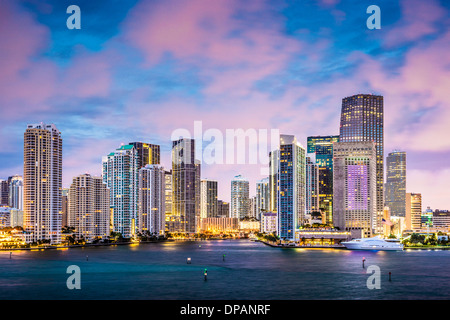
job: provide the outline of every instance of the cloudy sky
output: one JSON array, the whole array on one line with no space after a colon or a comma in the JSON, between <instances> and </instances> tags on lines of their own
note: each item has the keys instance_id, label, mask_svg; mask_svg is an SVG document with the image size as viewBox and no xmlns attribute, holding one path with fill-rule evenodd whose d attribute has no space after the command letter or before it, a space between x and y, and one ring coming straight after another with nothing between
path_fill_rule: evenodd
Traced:
<instances>
[{"instance_id":1,"label":"cloudy sky","mask_svg":"<svg viewBox=\"0 0 450 320\"><path fill-rule=\"evenodd\" d=\"M15 1L1 0L0 8L0 178L23 173L23 133L28 123L53 122L63 134L63 186L68 187L73 176L86 172L101 175L101 158L124 143L139 141L160 144L162 148L162 164L170 169L171 134L179 127L194 132L194 121L202 121L203 130L217 129L225 134L225 129L278 129L282 133L295 135L305 146L307 136L338 134L341 98L359 93L371 93L384 95L385 129L385 152L397 149L407 151L407 192L422 192L425 206L450 210L450 2L443 0L366 1L360 0L249 1L237 0L68 1ZM202 178L219 179L219 197L229 201L230 180L239 173L249 178L253 195L256 181L262 178L260 165L215 165L202 166ZM370 30L366 27L367 7L376 3L381 9L381 30ZM74 3L81 8L81 30L68 30L66 8Z\"/></svg>"}]
</instances>

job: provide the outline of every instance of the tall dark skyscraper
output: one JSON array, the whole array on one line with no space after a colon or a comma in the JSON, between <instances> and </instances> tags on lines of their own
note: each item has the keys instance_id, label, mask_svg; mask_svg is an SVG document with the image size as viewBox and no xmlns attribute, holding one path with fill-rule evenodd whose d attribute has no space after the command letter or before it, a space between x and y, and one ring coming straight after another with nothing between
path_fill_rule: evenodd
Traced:
<instances>
[{"instance_id":1,"label":"tall dark skyscraper","mask_svg":"<svg viewBox=\"0 0 450 320\"><path fill-rule=\"evenodd\" d=\"M377 221L374 233L383 233L382 221L384 205L384 117L383 104L384 106L383 96L368 94L358 94L353 96L347 97L342 99L342 106L340 124L340 133L339 138L340 142L362 142L371 141L375 142L377 162L376 165L376 201Z\"/></svg>"},{"instance_id":2,"label":"tall dark skyscraper","mask_svg":"<svg viewBox=\"0 0 450 320\"><path fill-rule=\"evenodd\" d=\"M319 169L319 178L318 176L319 183L318 187L319 199L319 207L321 211L325 212L327 223L332 223L333 203L333 143L339 142L339 136L312 136L307 138L307 152L310 154L315 154L315 162Z\"/></svg>"},{"instance_id":3,"label":"tall dark skyscraper","mask_svg":"<svg viewBox=\"0 0 450 320\"><path fill-rule=\"evenodd\" d=\"M406 152L398 151L392 151L386 158L386 174L385 197L385 205L390 208L390 214L393 216L405 217L406 177Z\"/></svg>"},{"instance_id":4,"label":"tall dark skyscraper","mask_svg":"<svg viewBox=\"0 0 450 320\"><path fill-rule=\"evenodd\" d=\"M151 144L140 142L133 142L128 144L135 146L133 147L137 150L138 160L138 169L142 168L148 164L160 164L160 147L159 145Z\"/></svg>"},{"instance_id":5,"label":"tall dark skyscraper","mask_svg":"<svg viewBox=\"0 0 450 320\"><path fill-rule=\"evenodd\" d=\"M172 189L173 209L172 216L178 220L175 223L177 232L196 233L200 220L200 164L195 158L195 139L180 139L172 142L172 177L173 191Z\"/></svg>"}]
</instances>

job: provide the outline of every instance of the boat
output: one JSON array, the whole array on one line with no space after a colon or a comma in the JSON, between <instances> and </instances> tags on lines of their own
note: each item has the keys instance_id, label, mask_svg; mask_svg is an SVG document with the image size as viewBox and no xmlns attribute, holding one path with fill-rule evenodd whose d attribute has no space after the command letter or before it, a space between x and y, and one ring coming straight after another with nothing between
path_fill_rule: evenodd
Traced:
<instances>
[{"instance_id":1,"label":"boat","mask_svg":"<svg viewBox=\"0 0 450 320\"><path fill-rule=\"evenodd\" d=\"M403 244L401 244L399 240L388 239L388 240L383 239L378 236L374 236L376 237L366 238L354 239L350 241L342 242L340 243L350 250L370 250L391 251L399 251L403 250Z\"/></svg>"}]
</instances>

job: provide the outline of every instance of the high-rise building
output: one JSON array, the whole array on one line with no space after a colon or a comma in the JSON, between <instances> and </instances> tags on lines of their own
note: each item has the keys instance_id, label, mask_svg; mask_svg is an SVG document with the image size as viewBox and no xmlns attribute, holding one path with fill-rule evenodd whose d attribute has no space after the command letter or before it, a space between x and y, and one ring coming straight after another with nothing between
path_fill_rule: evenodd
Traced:
<instances>
[{"instance_id":1,"label":"high-rise building","mask_svg":"<svg viewBox=\"0 0 450 320\"><path fill-rule=\"evenodd\" d=\"M103 181L102 177L93 176L94 196L94 237L103 239L107 239L110 235L111 229L110 206L110 191L107 186Z\"/></svg>"},{"instance_id":2,"label":"high-rise building","mask_svg":"<svg viewBox=\"0 0 450 320\"><path fill-rule=\"evenodd\" d=\"M376 226L373 232L381 234L383 231L382 219L384 206L384 125L383 96L368 94L359 94L348 97L342 99L342 107L340 123L340 129L339 142L358 142L371 141L375 142L377 159L376 164L376 211L377 213Z\"/></svg>"},{"instance_id":3,"label":"high-rise building","mask_svg":"<svg viewBox=\"0 0 450 320\"><path fill-rule=\"evenodd\" d=\"M241 175L236 175L231 182L231 194L230 213L230 217L233 218L243 219L249 216L249 181Z\"/></svg>"},{"instance_id":4,"label":"high-rise building","mask_svg":"<svg viewBox=\"0 0 450 320\"><path fill-rule=\"evenodd\" d=\"M68 198L69 188L63 188L62 191L62 211L61 209L62 215L62 227L66 227L69 226L68 221Z\"/></svg>"},{"instance_id":5,"label":"high-rise building","mask_svg":"<svg viewBox=\"0 0 450 320\"><path fill-rule=\"evenodd\" d=\"M216 217L218 216L218 185L217 181L213 180L205 179L201 179L201 199L200 201L201 205L200 214L201 218L205 218Z\"/></svg>"},{"instance_id":6,"label":"high-rise building","mask_svg":"<svg viewBox=\"0 0 450 320\"><path fill-rule=\"evenodd\" d=\"M389 153L386 159L386 173L385 196L385 205L389 207L391 215L394 216L404 217L406 210L405 206L406 202L406 152L398 151L394 151Z\"/></svg>"},{"instance_id":7,"label":"high-rise building","mask_svg":"<svg viewBox=\"0 0 450 320\"><path fill-rule=\"evenodd\" d=\"M277 210L278 185L279 163L279 150L274 150L269 153L269 195L270 199L269 212L276 212Z\"/></svg>"},{"instance_id":8,"label":"high-rise building","mask_svg":"<svg viewBox=\"0 0 450 320\"><path fill-rule=\"evenodd\" d=\"M194 139L187 139L183 138L172 142L172 164L173 202L172 213L179 221L179 227L177 232L190 233L195 233L199 227L200 221L200 163L195 158L195 143Z\"/></svg>"},{"instance_id":9,"label":"high-rise building","mask_svg":"<svg viewBox=\"0 0 450 320\"><path fill-rule=\"evenodd\" d=\"M23 210L23 180L22 176L20 176L16 175L8 178L9 183L8 184L9 199L8 204L11 208L14 208L18 210Z\"/></svg>"},{"instance_id":10,"label":"high-rise building","mask_svg":"<svg viewBox=\"0 0 450 320\"><path fill-rule=\"evenodd\" d=\"M110 191L110 206L112 209L112 227L114 232L121 233L124 238L130 238L136 235L138 207L138 157L137 152L133 145L124 145L103 158L103 179Z\"/></svg>"},{"instance_id":11,"label":"high-rise building","mask_svg":"<svg viewBox=\"0 0 450 320\"><path fill-rule=\"evenodd\" d=\"M24 173L23 177L24 199L24 230L33 234L30 238L34 241L46 240L56 244L61 242L61 200L62 178L62 141L61 134L54 124L47 125L43 123L37 124L29 124L24 134Z\"/></svg>"},{"instance_id":12,"label":"high-rise building","mask_svg":"<svg viewBox=\"0 0 450 320\"><path fill-rule=\"evenodd\" d=\"M406 229L409 230L420 230L421 228L422 201L422 197L420 193L406 193L406 209L405 213Z\"/></svg>"},{"instance_id":13,"label":"high-rise building","mask_svg":"<svg viewBox=\"0 0 450 320\"><path fill-rule=\"evenodd\" d=\"M139 216L138 221L139 227L139 231L143 234L147 232L151 234L159 235L163 235L165 231L165 215L166 193L166 177L164 168L159 165L153 165L147 164L139 170Z\"/></svg>"},{"instance_id":14,"label":"high-rise building","mask_svg":"<svg viewBox=\"0 0 450 320\"><path fill-rule=\"evenodd\" d=\"M327 223L332 223L333 201L333 143L339 142L339 136L310 136L307 140L307 152L314 155L316 165L318 166L319 172L319 184L318 188L319 198L319 208L321 212L325 213Z\"/></svg>"},{"instance_id":15,"label":"high-rise building","mask_svg":"<svg viewBox=\"0 0 450 320\"><path fill-rule=\"evenodd\" d=\"M175 216L172 209L173 205L173 194L172 190L173 186L172 181L172 171L165 171L165 222L166 220L165 227L165 232L174 232L180 229L179 224L179 217Z\"/></svg>"},{"instance_id":16,"label":"high-rise building","mask_svg":"<svg viewBox=\"0 0 450 320\"><path fill-rule=\"evenodd\" d=\"M375 143L371 141L365 142L340 142L334 144L333 193L333 225L343 230L352 232L353 237L364 237L371 236L377 225L376 204L376 148Z\"/></svg>"},{"instance_id":17,"label":"high-rise building","mask_svg":"<svg viewBox=\"0 0 450 320\"><path fill-rule=\"evenodd\" d=\"M441 210L437 209L433 212L432 223L433 223L433 227L438 228L450 228L450 211L448 210Z\"/></svg>"},{"instance_id":18,"label":"high-rise building","mask_svg":"<svg viewBox=\"0 0 450 320\"><path fill-rule=\"evenodd\" d=\"M253 219L257 219L257 212L256 203L257 201L256 196L255 196L248 198L248 216L246 217Z\"/></svg>"},{"instance_id":19,"label":"high-rise building","mask_svg":"<svg viewBox=\"0 0 450 320\"><path fill-rule=\"evenodd\" d=\"M11 223L11 208L7 206L0 206L0 228L7 228L12 226Z\"/></svg>"},{"instance_id":20,"label":"high-rise building","mask_svg":"<svg viewBox=\"0 0 450 320\"><path fill-rule=\"evenodd\" d=\"M138 169L142 168L143 167L148 164L160 164L160 146L158 145L140 142L132 142L128 144L131 145L136 149L138 158Z\"/></svg>"},{"instance_id":21,"label":"high-rise building","mask_svg":"<svg viewBox=\"0 0 450 320\"><path fill-rule=\"evenodd\" d=\"M255 207L256 219L261 220L261 212L269 212L270 210L270 181L269 177L266 177L256 183L256 202Z\"/></svg>"},{"instance_id":22,"label":"high-rise building","mask_svg":"<svg viewBox=\"0 0 450 320\"><path fill-rule=\"evenodd\" d=\"M7 206L9 205L9 185L7 180L0 179L0 205Z\"/></svg>"},{"instance_id":23,"label":"high-rise building","mask_svg":"<svg viewBox=\"0 0 450 320\"><path fill-rule=\"evenodd\" d=\"M280 135L280 140L278 182L277 212L278 216L278 228L277 233L280 238L286 240L295 240L295 232L304 222L305 217L306 175L306 158L305 149L297 140L294 135Z\"/></svg>"},{"instance_id":24,"label":"high-rise building","mask_svg":"<svg viewBox=\"0 0 450 320\"><path fill-rule=\"evenodd\" d=\"M87 242L92 242L97 236L95 233L95 206L94 204L96 200L95 195L94 177L89 174L82 174L73 178L68 195L68 222L69 226L74 228L75 234L78 239L83 239ZM103 209L104 214L109 218L109 202L107 202ZM96 178L104 185L104 189L107 190L106 187L101 180L101 178Z\"/></svg>"},{"instance_id":25,"label":"high-rise building","mask_svg":"<svg viewBox=\"0 0 450 320\"><path fill-rule=\"evenodd\" d=\"M305 201L306 205L306 214L310 214L312 212L320 212L319 203L319 166L315 163L314 159L309 158L311 157L306 157L306 197Z\"/></svg>"},{"instance_id":26,"label":"high-rise building","mask_svg":"<svg viewBox=\"0 0 450 320\"><path fill-rule=\"evenodd\" d=\"M110 223L109 218L109 190L103 182L101 177L95 177L88 174L83 174L74 177L68 193L68 225L74 228L77 239L83 239L87 242L91 242L95 239L106 238L109 234L109 227Z\"/></svg>"},{"instance_id":27,"label":"high-rise building","mask_svg":"<svg viewBox=\"0 0 450 320\"><path fill-rule=\"evenodd\" d=\"M218 217L222 218L226 218L230 217L230 204L227 202L220 200L218 200Z\"/></svg>"}]
</instances>

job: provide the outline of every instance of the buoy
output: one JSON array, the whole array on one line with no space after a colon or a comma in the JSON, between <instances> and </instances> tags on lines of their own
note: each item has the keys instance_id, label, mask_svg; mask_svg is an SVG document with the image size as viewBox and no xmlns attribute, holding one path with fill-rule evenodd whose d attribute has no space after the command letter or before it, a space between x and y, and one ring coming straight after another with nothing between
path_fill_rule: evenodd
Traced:
<instances>
[{"instance_id":1,"label":"buoy","mask_svg":"<svg viewBox=\"0 0 450 320\"><path fill-rule=\"evenodd\" d=\"M362 262L362 267L364 268L365 257L363 257Z\"/></svg>"},{"instance_id":2,"label":"buoy","mask_svg":"<svg viewBox=\"0 0 450 320\"><path fill-rule=\"evenodd\" d=\"M205 269L204 274L204 281L207 281L207 269Z\"/></svg>"},{"instance_id":3,"label":"buoy","mask_svg":"<svg viewBox=\"0 0 450 320\"><path fill-rule=\"evenodd\" d=\"M225 261L225 253L223 256L223 261Z\"/></svg>"},{"instance_id":4,"label":"buoy","mask_svg":"<svg viewBox=\"0 0 450 320\"><path fill-rule=\"evenodd\" d=\"M88 261L88 256L86 256L86 261Z\"/></svg>"}]
</instances>

